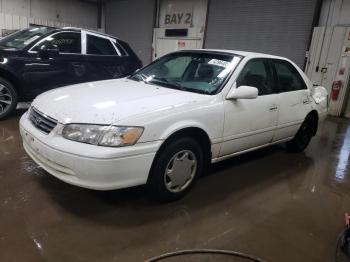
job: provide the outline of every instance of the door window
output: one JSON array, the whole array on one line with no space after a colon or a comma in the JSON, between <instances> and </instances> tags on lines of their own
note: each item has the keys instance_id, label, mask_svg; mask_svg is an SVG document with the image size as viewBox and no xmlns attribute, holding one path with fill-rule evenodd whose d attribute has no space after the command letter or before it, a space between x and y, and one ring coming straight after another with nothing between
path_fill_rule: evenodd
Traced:
<instances>
[{"instance_id":1,"label":"door window","mask_svg":"<svg viewBox=\"0 0 350 262\"><path fill-rule=\"evenodd\" d=\"M60 33L54 34L48 37L42 42L33 48L33 51L37 51L44 45L56 45L58 48L60 53L67 53L80 54L81 52L81 34L77 32L64 32Z\"/></svg>"},{"instance_id":2,"label":"door window","mask_svg":"<svg viewBox=\"0 0 350 262\"><path fill-rule=\"evenodd\" d=\"M280 92L287 92L300 90L307 89L307 87L304 81L294 66L287 61L283 60L274 60L274 65L277 77L279 89Z\"/></svg>"},{"instance_id":3,"label":"door window","mask_svg":"<svg viewBox=\"0 0 350 262\"><path fill-rule=\"evenodd\" d=\"M88 34L87 37L87 54L100 55L116 55L117 53L114 47L109 39L103 38Z\"/></svg>"},{"instance_id":4,"label":"door window","mask_svg":"<svg viewBox=\"0 0 350 262\"><path fill-rule=\"evenodd\" d=\"M273 79L271 71L269 65L265 59L251 59L245 66L236 81L237 87L242 86L252 86L257 88L259 96L272 94L275 93Z\"/></svg>"}]
</instances>

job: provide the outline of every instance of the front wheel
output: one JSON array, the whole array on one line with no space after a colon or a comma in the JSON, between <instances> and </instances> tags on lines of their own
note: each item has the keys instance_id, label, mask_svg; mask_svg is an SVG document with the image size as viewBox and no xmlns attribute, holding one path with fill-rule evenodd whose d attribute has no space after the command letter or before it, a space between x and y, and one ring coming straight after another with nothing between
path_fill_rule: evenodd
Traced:
<instances>
[{"instance_id":1,"label":"front wheel","mask_svg":"<svg viewBox=\"0 0 350 262\"><path fill-rule=\"evenodd\" d=\"M304 151L310 142L312 137L314 133L314 123L315 119L312 115L308 115L305 119L294 138L286 143L287 147L288 150L292 152L300 152Z\"/></svg>"},{"instance_id":2,"label":"front wheel","mask_svg":"<svg viewBox=\"0 0 350 262\"><path fill-rule=\"evenodd\" d=\"M203 171L204 158L202 149L198 143L194 139L185 137L186 138L180 138L169 143L158 153L154 161L150 175L148 185L151 191L157 199L164 202L176 200L184 196L193 185L196 179Z\"/></svg>"},{"instance_id":3,"label":"front wheel","mask_svg":"<svg viewBox=\"0 0 350 262\"><path fill-rule=\"evenodd\" d=\"M11 83L2 78L0 78L0 120L2 120L9 116L16 108L18 100L17 92Z\"/></svg>"}]
</instances>

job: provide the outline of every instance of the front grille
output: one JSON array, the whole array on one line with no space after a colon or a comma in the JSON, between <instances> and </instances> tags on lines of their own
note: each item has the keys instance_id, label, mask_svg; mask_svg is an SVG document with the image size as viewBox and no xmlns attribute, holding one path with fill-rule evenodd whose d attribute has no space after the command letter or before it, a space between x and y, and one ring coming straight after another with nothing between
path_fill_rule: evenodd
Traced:
<instances>
[{"instance_id":1,"label":"front grille","mask_svg":"<svg viewBox=\"0 0 350 262\"><path fill-rule=\"evenodd\" d=\"M57 124L57 120L51 118L42 113L33 107L30 108L29 118L32 124L37 128L43 132L47 134L48 134L54 129Z\"/></svg>"}]
</instances>

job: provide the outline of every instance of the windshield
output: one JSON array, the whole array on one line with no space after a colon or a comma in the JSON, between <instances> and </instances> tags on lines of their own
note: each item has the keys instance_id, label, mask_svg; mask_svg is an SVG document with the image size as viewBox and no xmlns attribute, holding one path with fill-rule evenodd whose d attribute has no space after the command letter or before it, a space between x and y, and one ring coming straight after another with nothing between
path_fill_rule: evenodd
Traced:
<instances>
[{"instance_id":1,"label":"windshield","mask_svg":"<svg viewBox=\"0 0 350 262\"><path fill-rule=\"evenodd\" d=\"M9 35L1 39L0 40L0 48L8 48L21 49L25 47L43 35L44 35L54 30L54 28L46 27L33 27L35 28L31 28L19 31Z\"/></svg>"},{"instance_id":2,"label":"windshield","mask_svg":"<svg viewBox=\"0 0 350 262\"><path fill-rule=\"evenodd\" d=\"M163 56L163 57L132 75L130 78L137 81L142 81L172 88L206 94L213 94L220 88L230 73L234 70L241 58L242 57L232 54L227 54L200 52L179 52Z\"/></svg>"}]
</instances>

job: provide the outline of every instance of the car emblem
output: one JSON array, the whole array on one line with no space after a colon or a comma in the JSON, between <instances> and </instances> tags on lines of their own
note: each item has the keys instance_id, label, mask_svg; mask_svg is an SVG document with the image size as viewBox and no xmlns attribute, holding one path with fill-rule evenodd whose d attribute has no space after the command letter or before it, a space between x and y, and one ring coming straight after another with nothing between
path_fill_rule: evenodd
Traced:
<instances>
[{"instance_id":1,"label":"car emblem","mask_svg":"<svg viewBox=\"0 0 350 262\"><path fill-rule=\"evenodd\" d=\"M34 123L37 127L38 126L42 123L42 120L38 117L36 118L34 118Z\"/></svg>"}]
</instances>

